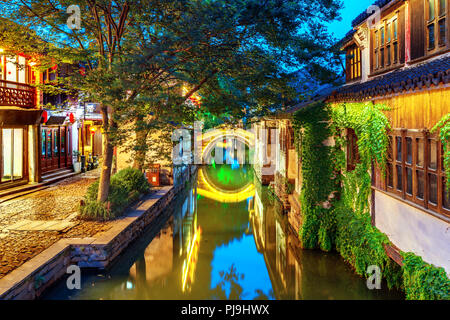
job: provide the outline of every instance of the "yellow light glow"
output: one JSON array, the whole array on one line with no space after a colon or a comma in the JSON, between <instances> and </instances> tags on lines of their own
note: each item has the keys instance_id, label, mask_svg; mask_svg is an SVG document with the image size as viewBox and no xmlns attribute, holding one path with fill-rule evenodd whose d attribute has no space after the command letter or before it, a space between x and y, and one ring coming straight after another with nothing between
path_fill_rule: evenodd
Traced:
<instances>
[{"instance_id":1,"label":"yellow light glow","mask_svg":"<svg viewBox=\"0 0 450 320\"><path fill-rule=\"evenodd\" d=\"M35 61L30 61L29 64L29 66L33 67L38 63Z\"/></svg>"},{"instance_id":2,"label":"yellow light glow","mask_svg":"<svg viewBox=\"0 0 450 320\"><path fill-rule=\"evenodd\" d=\"M202 196L217 201L221 203L238 203L244 201L249 198L255 196L255 187L253 183L249 184L246 188L237 192L225 192L214 187L207 181L201 169L198 174L201 182L203 182L197 188L197 193Z\"/></svg>"},{"instance_id":3,"label":"yellow light glow","mask_svg":"<svg viewBox=\"0 0 450 320\"><path fill-rule=\"evenodd\" d=\"M4 53L4 49L2 48L0 48L0 53Z\"/></svg>"},{"instance_id":4,"label":"yellow light glow","mask_svg":"<svg viewBox=\"0 0 450 320\"><path fill-rule=\"evenodd\" d=\"M194 279L195 268L196 266L200 241L201 229L202 228L198 227L195 233L193 238L188 247L188 256L186 260L185 259L183 264L182 279L182 291L184 292L186 291L187 281L189 279L191 284L193 283Z\"/></svg>"}]
</instances>

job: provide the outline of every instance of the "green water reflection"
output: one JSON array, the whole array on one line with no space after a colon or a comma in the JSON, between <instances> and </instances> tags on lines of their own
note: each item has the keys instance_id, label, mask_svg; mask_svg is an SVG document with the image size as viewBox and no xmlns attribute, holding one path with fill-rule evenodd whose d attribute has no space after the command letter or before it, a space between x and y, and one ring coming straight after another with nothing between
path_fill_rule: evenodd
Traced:
<instances>
[{"instance_id":1,"label":"green water reflection","mask_svg":"<svg viewBox=\"0 0 450 320\"><path fill-rule=\"evenodd\" d=\"M83 272L82 290L67 290L64 280L46 294L45 299L401 299L401 294L395 291L387 291L385 283L382 290L368 290L364 279L356 276L337 254L300 250L297 238L290 228L279 204L268 197L267 189L258 183L249 167L224 166L200 170L197 180L166 211L165 215L122 255L108 272L91 274ZM232 178L234 189L226 182L228 176ZM210 191L218 185L220 190ZM223 195L225 200L221 202L219 195Z\"/></svg>"}]
</instances>

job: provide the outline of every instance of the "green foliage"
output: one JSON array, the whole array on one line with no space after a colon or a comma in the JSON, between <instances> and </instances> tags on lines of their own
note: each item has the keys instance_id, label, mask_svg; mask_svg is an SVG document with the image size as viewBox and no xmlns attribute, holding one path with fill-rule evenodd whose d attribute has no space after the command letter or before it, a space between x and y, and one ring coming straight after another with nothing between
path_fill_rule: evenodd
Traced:
<instances>
[{"instance_id":1,"label":"green foliage","mask_svg":"<svg viewBox=\"0 0 450 320\"><path fill-rule=\"evenodd\" d=\"M444 166L446 174L446 187L447 191L450 191L450 113L448 113L432 128L431 132L435 132L435 131L439 130L440 134L441 141L444 149Z\"/></svg>"},{"instance_id":2,"label":"green foliage","mask_svg":"<svg viewBox=\"0 0 450 320\"><path fill-rule=\"evenodd\" d=\"M369 213L369 203L368 201L371 190L371 182L370 171L372 164L377 165L384 173L389 141L386 130L390 128L389 120L382 111L388 108L384 105L375 105L370 102L365 103L350 103L342 104L334 108L332 112L333 128L336 144L335 152L337 153L336 158L337 171L341 171L343 183L342 188L342 197L344 204L358 214ZM344 150L347 144L346 137L341 134L348 128L353 128L358 138L357 142L360 160L356 165L355 171L347 172L345 168L346 164Z\"/></svg>"},{"instance_id":3,"label":"green foliage","mask_svg":"<svg viewBox=\"0 0 450 320\"><path fill-rule=\"evenodd\" d=\"M88 220L95 220L104 221L112 219L114 217L111 211L107 209L107 205L108 204L99 202L96 200L90 200L92 201L87 201L84 205L80 206L79 211L80 209L80 215L83 219ZM98 188L98 183L97 185L97 190Z\"/></svg>"},{"instance_id":4,"label":"green foliage","mask_svg":"<svg viewBox=\"0 0 450 320\"><path fill-rule=\"evenodd\" d=\"M372 164L378 165L384 173L387 154L388 140L387 131L390 127L389 121L382 111L388 108L383 105L376 105L370 103L356 103L342 104L333 108L332 115L333 122L332 127L336 144L335 149L335 169L341 172L341 198L334 208L334 214L337 220L336 241L336 249L346 261L354 267L356 273L362 276L366 276L367 268L371 265L379 266L390 288L394 287L401 288L402 270L387 255L383 246L390 244L388 237L371 224L369 205L369 198L371 191L371 180L370 171ZM353 129L358 137L357 143L360 161L356 165L355 170L348 172L346 166L345 148L347 144L347 137L343 134L347 128Z\"/></svg>"},{"instance_id":5,"label":"green foliage","mask_svg":"<svg viewBox=\"0 0 450 320\"><path fill-rule=\"evenodd\" d=\"M146 194L149 190L149 185L143 173L136 169L128 168L120 171L115 175L111 179L108 198L105 204L97 201L99 181L94 182L88 189L85 198L85 204L80 207L80 211L81 217L85 219L104 220L108 220L120 216L128 205L139 198L140 194Z\"/></svg>"},{"instance_id":6,"label":"green foliage","mask_svg":"<svg viewBox=\"0 0 450 320\"><path fill-rule=\"evenodd\" d=\"M383 245L390 243L386 235L379 231L376 227L372 226L369 215L355 214L353 210L341 201L335 208L334 213L337 219L336 245L336 249L347 262L354 267L356 273L361 276L367 276L366 272L369 265L375 265L379 266L384 277L386 278L389 288L395 287L399 288L401 284L400 280L401 276L401 269L395 266L395 263L387 256Z\"/></svg>"},{"instance_id":7,"label":"green foliage","mask_svg":"<svg viewBox=\"0 0 450 320\"><path fill-rule=\"evenodd\" d=\"M402 255L404 259L403 274L403 281L407 299L414 300L450 300L450 281L447 276L445 270L426 263L419 257L411 253L406 253Z\"/></svg>"},{"instance_id":8,"label":"green foliage","mask_svg":"<svg viewBox=\"0 0 450 320\"><path fill-rule=\"evenodd\" d=\"M388 237L372 225L369 207L369 197L371 190L370 170L373 163L384 172L387 153L389 121L382 111L388 109L383 105L374 105L370 103L360 103L342 104L330 110L327 106L319 103L296 113L294 123L296 143L302 164L303 183L301 197L303 221L300 237L304 248L315 248L319 246L322 250L329 251L335 248L348 263L353 266L358 275L367 276L367 268L372 265L376 265L380 268L389 288L404 288L407 299L449 299L450 283L444 270L427 264L420 258L411 253L406 253L403 268L392 261L383 247L390 244ZM353 171L347 173L345 152L346 138L343 134L347 128L353 128L358 138L358 148L360 160ZM450 115L446 115L432 130L439 129L446 152L445 162L447 171L449 162ZM324 146L322 142L331 136L335 139L335 147ZM339 201L333 201L329 195L334 192L340 195ZM327 201L332 206L329 210L322 204Z\"/></svg>"},{"instance_id":9,"label":"green foliage","mask_svg":"<svg viewBox=\"0 0 450 320\"><path fill-rule=\"evenodd\" d=\"M334 237L335 221L332 216L332 212L327 204L330 200L330 196L338 187L338 182L334 170L334 162L332 154L333 147L324 145L323 142L331 137L331 133L329 124L330 116L330 112L327 106L322 103L317 103L305 109L299 110L294 116L294 128L297 147L300 143L302 147L298 149L302 165L303 185L300 197L300 202L302 206L303 222L300 232L300 238L304 248L314 248L319 247L325 251L329 251L333 248Z\"/></svg>"},{"instance_id":10,"label":"green foliage","mask_svg":"<svg viewBox=\"0 0 450 320\"><path fill-rule=\"evenodd\" d=\"M145 176L140 170L133 168L128 168L121 170L115 175L114 174L114 179L121 180L124 185L127 191L127 192L136 191L140 193L144 193L148 192L150 187L148 181Z\"/></svg>"}]
</instances>

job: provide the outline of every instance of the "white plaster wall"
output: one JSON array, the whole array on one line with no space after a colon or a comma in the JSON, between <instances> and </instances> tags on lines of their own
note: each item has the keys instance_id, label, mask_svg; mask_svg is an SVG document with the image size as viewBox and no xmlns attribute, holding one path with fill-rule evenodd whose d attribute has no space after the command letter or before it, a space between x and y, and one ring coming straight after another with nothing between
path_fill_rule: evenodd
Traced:
<instances>
[{"instance_id":1,"label":"white plaster wall","mask_svg":"<svg viewBox=\"0 0 450 320\"><path fill-rule=\"evenodd\" d=\"M412 252L422 257L423 260L436 266L443 267L450 276L450 224L432 216L403 202L397 200L381 192L375 191L375 219L376 227L388 236L392 243L405 252Z\"/></svg>"},{"instance_id":2,"label":"white plaster wall","mask_svg":"<svg viewBox=\"0 0 450 320\"><path fill-rule=\"evenodd\" d=\"M37 133L38 131L37 126L29 125L28 124L26 134L28 134L28 170L29 182L38 182L38 179L36 170L37 160L38 162L37 148L38 138Z\"/></svg>"},{"instance_id":3,"label":"white plaster wall","mask_svg":"<svg viewBox=\"0 0 450 320\"><path fill-rule=\"evenodd\" d=\"M368 76L370 73L370 51L368 47L365 47L361 52L361 59L362 59L361 63L362 75L361 82L364 82L368 80Z\"/></svg>"},{"instance_id":4,"label":"white plaster wall","mask_svg":"<svg viewBox=\"0 0 450 320\"><path fill-rule=\"evenodd\" d=\"M78 121L76 121L72 124L71 129L72 127L71 135L72 133L72 157L73 155L73 151L79 150L78 149Z\"/></svg>"}]
</instances>

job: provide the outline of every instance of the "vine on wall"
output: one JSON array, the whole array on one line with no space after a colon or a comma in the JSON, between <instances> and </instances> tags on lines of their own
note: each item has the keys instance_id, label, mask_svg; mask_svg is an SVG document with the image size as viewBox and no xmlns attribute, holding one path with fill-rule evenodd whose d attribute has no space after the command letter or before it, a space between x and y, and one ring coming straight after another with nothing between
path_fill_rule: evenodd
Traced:
<instances>
[{"instance_id":1,"label":"vine on wall","mask_svg":"<svg viewBox=\"0 0 450 320\"><path fill-rule=\"evenodd\" d=\"M303 221L300 233L300 239L304 248L313 248L320 247L323 251L328 251L332 250L334 245L335 221L331 208L331 201L330 196L334 191L338 189L338 181L337 176L334 171L333 154L333 147L325 145L322 143L331 137L331 131L329 123L330 119L330 110L324 103L317 103L299 111L295 114L293 124L295 132L296 145L301 144L301 148L297 149L299 153L299 157L302 161L303 186L300 196L300 201L302 208Z\"/></svg>"},{"instance_id":2,"label":"vine on wall","mask_svg":"<svg viewBox=\"0 0 450 320\"><path fill-rule=\"evenodd\" d=\"M378 265L389 286L404 289L407 299L450 299L449 280L444 269L423 262L421 258L411 253L403 253L404 264L401 268L387 256L383 246L391 244L388 237L371 224L369 201L371 186L370 171L372 164L377 165L384 173L389 141L386 133L390 126L387 118L383 112L388 107L369 103L352 103L338 105L332 109L323 103L318 103L299 111L294 115L294 125L296 145L301 147L297 149L302 163L303 183L300 198L302 208L303 224L299 234L304 248L320 248L326 251L336 249L346 261L354 267L356 273L365 277L369 265ZM359 161L353 171L347 173L346 166L345 148L347 142L344 133L346 128L353 128L358 138ZM449 177L450 152L448 143L450 135L450 115L446 115L436 126L440 132L446 152L445 165ZM334 137L335 146L324 145L323 141Z\"/></svg>"},{"instance_id":3,"label":"vine on wall","mask_svg":"<svg viewBox=\"0 0 450 320\"><path fill-rule=\"evenodd\" d=\"M336 169L342 173L343 187L342 194L344 203L351 208L356 213L362 214L369 212L369 203L368 201L371 190L371 183L370 170L373 163L377 165L384 173L387 155L387 150L389 142L386 130L390 128L389 121L382 111L388 108L384 105L375 105L369 102L367 103L354 103L342 104L334 108L332 112L333 127L336 143L336 151L340 160ZM347 143L346 138L343 134L348 127L354 130L358 138L357 142L360 162L356 164L356 169L348 173L346 170L346 162L344 150Z\"/></svg>"},{"instance_id":4,"label":"vine on wall","mask_svg":"<svg viewBox=\"0 0 450 320\"><path fill-rule=\"evenodd\" d=\"M448 113L432 128L431 132L435 132L435 131L439 130L440 134L441 141L444 148L444 166L446 174L446 185L447 191L450 191L450 113Z\"/></svg>"},{"instance_id":5,"label":"vine on wall","mask_svg":"<svg viewBox=\"0 0 450 320\"><path fill-rule=\"evenodd\" d=\"M371 180L370 171L372 164L377 165L384 173L387 154L388 140L387 131L390 127L388 119L382 111L388 108L383 105L376 105L370 103L351 103L339 105L332 109L333 131L336 143L335 151L337 160L335 169L341 173L341 199L335 208L334 213L337 219L336 248L343 258L355 268L355 272L362 276L366 276L367 268L371 265L378 265L387 281L389 287L401 287L401 270L386 254L384 246L390 243L386 235L381 232L371 224L369 201L371 190ZM344 151L347 143L345 131L350 128L354 130L358 138L357 143L359 155L359 161L356 165L354 170L349 172L346 169L346 159Z\"/></svg>"},{"instance_id":6,"label":"vine on wall","mask_svg":"<svg viewBox=\"0 0 450 320\"><path fill-rule=\"evenodd\" d=\"M403 282L407 298L413 300L450 300L450 281L447 276L445 270L426 263L419 257L411 253L404 253L403 256L404 260L403 273Z\"/></svg>"}]
</instances>

